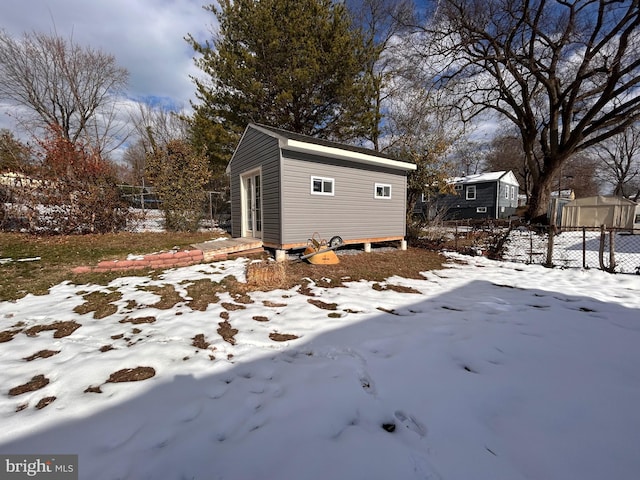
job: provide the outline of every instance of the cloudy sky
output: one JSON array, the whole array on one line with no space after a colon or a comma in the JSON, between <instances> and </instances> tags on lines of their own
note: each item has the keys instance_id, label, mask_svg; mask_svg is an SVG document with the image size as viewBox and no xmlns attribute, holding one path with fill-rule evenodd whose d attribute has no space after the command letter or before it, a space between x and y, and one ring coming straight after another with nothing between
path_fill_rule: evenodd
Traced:
<instances>
[{"instance_id":1,"label":"cloudy sky","mask_svg":"<svg viewBox=\"0 0 640 480\"><path fill-rule=\"evenodd\" d=\"M209 37L215 17L202 7L213 2L209 0L1 0L0 5L0 28L13 35L36 31L56 34L65 38L73 38L74 42L92 47L114 55L118 64L130 72L128 96L133 100L158 102L179 107L188 105L194 97L195 88L189 76L200 73L193 63L193 51L183 38L190 33L200 40ZM7 122L7 118L0 118L0 127ZM6 117L5 112L0 112L0 117Z\"/></svg>"}]
</instances>

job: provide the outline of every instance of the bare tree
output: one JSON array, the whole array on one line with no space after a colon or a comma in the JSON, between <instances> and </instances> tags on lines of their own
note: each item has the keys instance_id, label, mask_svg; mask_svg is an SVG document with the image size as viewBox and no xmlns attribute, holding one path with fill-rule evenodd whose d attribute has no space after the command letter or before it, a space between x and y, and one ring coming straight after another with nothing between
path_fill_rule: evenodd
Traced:
<instances>
[{"instance_id":1,"label":"bare tree","mask_svg":"<svg viewBox=\"0 0 640 480\"><path fill-rule=\"evenodd\" d=\"M364 77L363 88L367 89L366 96L370 101L370 107L363 115L361 130L357 134L372 144L373 148L377 151L383 148L381 137L386 133L384 127L384 113L386 105L391 99L395 90L393 79L397 74L401 63L397 62L398 50L396 38L406 27L407 19L413 15L413 3L407 0L348 0L346 3L351 13L354 23L360 30L364 43L364 47L369 53L366 57L363 73Z\"/></svg>"},{"instance_id":2,"label":"bare tree","mask_svg":"<svg viewBox=\"0 0 640 480\"><path fill-rule=\"evenodd\" d=\"M20 108L14 110L17 120L31 132L37 131L41 132L52 126L56 127L66 139L75 144L79 140L89 143L103 153L117 147L114 143L117 128L121 128L116 120L116 97L126 85L128 77L126 69L118 66L113 56L97 50L81 46L57 36L38 33L26 33L20 38L14 38L4 31L0 31L0 98Z\"/></svg>"},{"instance_id":3,"label":"bare tree","mask_svg":"<svg viewBox=\"0 0 640 480\"><path fill-rule=\"evenodd\" d=\"M622 133L594 146L593 151L600 164L600 170L603 180L613 187L613 194L627 198L633 197L637 199L640 195L640 124L636 123Z\"/></svg>"},{"instance_id":4,"label":"bare tree","mask_svg":"<svg viewBox=\"0 0 640 480\"><path fill-rule=\"evenodd\" d=\"M555 177L565 162L575 153L589 148L623 131L640 117L640 96L636 91L640 82L640 0L440 0L430 22L419 29L422 56L429 56L437 68L430 73L432 81L449 91L461 113L467 117L488 111L498 112L517 127L523 146L525 158L533 179L533 187L527 214L530 219L544 218Z\"/></svg>"}]
</instances>

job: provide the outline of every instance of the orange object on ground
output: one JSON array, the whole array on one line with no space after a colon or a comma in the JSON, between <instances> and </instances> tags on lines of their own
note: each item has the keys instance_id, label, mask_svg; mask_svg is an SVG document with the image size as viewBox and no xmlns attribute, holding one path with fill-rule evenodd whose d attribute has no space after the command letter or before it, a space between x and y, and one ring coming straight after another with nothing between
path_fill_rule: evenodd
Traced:
<instances>
[{"instance_id":1,"label":"orange object on ground","mask_svg":"<svg viewBox=\"0 0 640 480\"><path fill-rule=\"evenodd\" d=\"M320 265L331 265L339 263L339 259L333 250L322 251L324 249L318 249L318 250L311 246L308 246L305 250L303 256L312 255L306 258L310 263ZM315 254L314 252L320 252Z\"/></svg>"}]
</instances>

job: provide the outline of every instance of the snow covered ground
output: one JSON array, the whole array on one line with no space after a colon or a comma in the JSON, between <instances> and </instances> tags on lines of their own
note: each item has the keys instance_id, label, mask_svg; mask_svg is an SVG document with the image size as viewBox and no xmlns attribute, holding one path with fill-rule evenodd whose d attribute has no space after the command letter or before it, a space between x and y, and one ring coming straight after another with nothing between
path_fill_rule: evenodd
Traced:
<instances>
[{"instance_id":1,"label":"snow covered ground","mask_svg":"<svg viewBox=\"0 0 640 480\"><path fill-rule=\"evenodd\" d=\"M81 479L506 479L637 479L640 471L640 275L610 275L600 271L566 270L457 256L444 270L425 272L423 281L391 277L386 285L411 288L376 290L371 282L351 282L344 287L326 288L311 284L310 291L294 289L251 293L249 299L223 294L203 312L190 303L186 287L199 280L219 281L229 274L244 282L245 259L168 270L158 278L119 278L106 287L64 284L53 287L47 295L0 303L0 330L8 340L0 344L0 454L78 454ZM75 312L93 292L101 292L114 309L106 316ZM171 309L158 304L160 288L172 288L182 297ZM136 382L109 382L114 372L155 375ZM32 380L43 388L19 393ZM41 329L57 322L58 330Z\"/></svg>"}]
</instances>

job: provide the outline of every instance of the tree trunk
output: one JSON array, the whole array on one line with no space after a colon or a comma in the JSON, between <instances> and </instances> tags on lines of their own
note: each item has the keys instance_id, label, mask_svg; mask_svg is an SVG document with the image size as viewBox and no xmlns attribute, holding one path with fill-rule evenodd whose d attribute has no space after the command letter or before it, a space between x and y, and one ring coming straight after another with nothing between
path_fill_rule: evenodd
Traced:
<instances>
[{"instance_id":1,"label":"tree trunk","mask_svg":"<svg viewBox=\"0 0 640 480\"><path fill-rule=\"evenodd\" d=\"M534 183L529 202L528 208L525 216L527 220L533 223L540 223L547 224L549 220L547 215L551 191L553 186L554 176L551 172L543 172L540 176L538 181Z\"/></svg>"}]
</instances>

